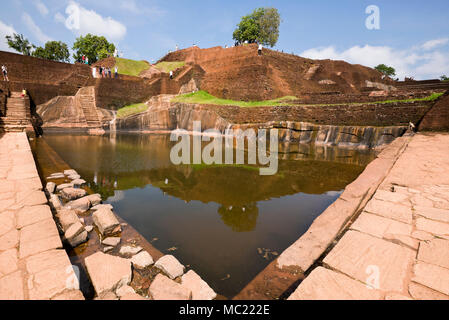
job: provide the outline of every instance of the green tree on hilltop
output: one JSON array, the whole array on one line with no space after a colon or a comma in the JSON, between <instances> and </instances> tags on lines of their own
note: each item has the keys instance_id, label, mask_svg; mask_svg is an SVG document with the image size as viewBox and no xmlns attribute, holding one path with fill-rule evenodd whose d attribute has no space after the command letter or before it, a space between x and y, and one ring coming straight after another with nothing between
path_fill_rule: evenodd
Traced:
<instances>
[{"instance_id":1,"label":"green tree on hilltop","mask_svg":"<svg viewBox=\"0 0 449 320\"><path fill-rule=\"evenodd\" d=\"M233 34L233 39L240 43L247 41L253 43L257 42L267 46L275 46L279 38L279 28L281 20L280 14L276 8L258 8L252 13L243 17Z\"/></svg>"},{"instance_id":2,"label":"green tree on hilltop","mask_svg":"<svg viewBox=\"0 0 449 320\"><path fill-rule=\"evenodd\" d=\"M35 46L30 43L28 39L24 38L25 37L21 34L17 34L15 33L11 36L9 36L9 35L5 37L7 41L9 47L23 54L24 55L30 56L32 52L33 48L35 48Z\"/></svg>"},{"instance_id":3,"label":"green tree on hilltop","mask_svg":"<svg viewBox=\"0 0 449 320\"><path fill-rule=\"evenodd\" d=\"M445 76L447 75L443 75L439 78L443 81L449 81L449 77Z\"/></svg>"},{"instance_id":4,"label":"green tree on hilltop","mask_svg":"<svg viewBox=\"0 0 449 320\"><path fill-rule=\"evenodd\" d=\"M67 44L60 41L50 41L46 43L44 48L38 46L32 54L35 57L56 61L65 62L70 62L70 55L69 50Z\"/></svg>"},{"instance_id":5,"label":"green tree on hilltop","mask_svg":"<svg viewBox=\"0 0 449 320\"><path fill-rule=\"evenodd\" d=\"M83 55L87 57L90 63L94 63L109 56L112 56L114 52L116 47L113 43L108 42L106 38L102 36L98 36L90 34L85 35L87 36L77 38L73 46L73 49L75 52L73 56L76 61L80 61Z\"/></svg>"},{"instance_id":6,"label":"green tree on hilltop","mask_svg":"<svg viewBox=\"0 0 449 320\"><path fill-rule=\"evenodd\" d=\"M396 75L396 70L392 67L390 67L384 64L381 64L373 68L380 72L389 77L392 77Z\"/></svg>"}]
</instances>

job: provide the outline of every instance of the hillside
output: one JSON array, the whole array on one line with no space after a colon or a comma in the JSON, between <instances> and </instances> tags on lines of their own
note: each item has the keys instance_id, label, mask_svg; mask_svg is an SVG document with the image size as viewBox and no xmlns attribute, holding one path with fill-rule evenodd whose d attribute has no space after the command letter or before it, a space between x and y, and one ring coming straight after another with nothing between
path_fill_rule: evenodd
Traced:
<instances>
[{"instance_id":1,"label":"hillside","mask_svg":"<svg viewBox=\"0 0 449 320\"><path fill-rule=\"evenodd\" d=\"M321 60L312 60L289 54L282 53L265 48L261 57L257 55L257 46L251 45L228 48L217 47L206 49L195 47L177 51L167 55L159 62L184 62L188 65L199 65L205 72L200 88L219 98L239 100L268 100L288 96L300 96L313 93L337 93L353 94L369 90L373 91L373 87L367 89L367 81L371 82L377 91L385 85L392 84L391 80L386 81L382 80L382 74L371 68L359 65L353 65L343 61Z\"/></svg>"}]
</instances>

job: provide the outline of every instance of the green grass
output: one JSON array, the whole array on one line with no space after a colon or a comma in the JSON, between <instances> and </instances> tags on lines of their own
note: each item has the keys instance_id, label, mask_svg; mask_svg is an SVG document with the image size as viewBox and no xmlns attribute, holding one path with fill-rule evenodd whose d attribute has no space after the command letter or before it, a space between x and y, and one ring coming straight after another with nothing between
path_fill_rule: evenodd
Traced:
<instances>
[{"instance_id":1,"label":"green grass","mask_svg":"<svg viewBox=\"0 0 449 320\"><path fill-rule=\"evenodd\" d=\"M144 103L138 103L140 104L135 104L127 106L124 107L118 110L117 114L117 118L123 118L136 114L146 111L148 109L148 105L147 105Z\"/></svg>"},{"instance_id":2,"label":"green grass","mask_svg":"<svg viewBox=\"0 0 449 320\"><path fill-rule=\"evenodd\" d=\"M144 61L138 61L121 58L116 58L116 65L118 68L118 73L120 74L132 76L137 76L143 71L149 69L150 66L148 62Z\"/></svg>"},{"instance_id":3,"label":"green grass","mask_svg":"<svg viewBox=\"0 0 449 320\"><path fill-rule=\"evenodd\" d=\"M291 102L299 98L292 96L288 96L272 100L247 102L245 101L238 101L218 98L204 91L199 91L194 93L190 93L178 96L172 99L172 102L199 104L219 105L224 106L254 107L271 106L271 107L282 106L292 106ZM422 98L399 100L390 100L374 102L354 103L349 103L351 105L378 104L385 104L402 103L434 101L444 94L442 93L435 93L427 97ZM329 106L348 105L348 103L340 103L338 104L315 104L311 106Z\"/></svg>"},{"instance_id":4,"label":"green grass","mask_svg":"<svg viewBox=\"0 0 449 320\"><path fill-rule=\"evenodd\" d=\"M210 94L205 91L197 91L197 92L181 95L173 98L172 102L177 102L199 104L207 104L229 106L249 107L266 106L277 106L288 105L288 101L291 101L297 99L296 97L288 96L281 98L273 100L248 102L244 101L238 101L218 98Z\"/></svg>"},{"instance_id":5,"label":"green grass","mask_svg":"<svg viewBox=\"0 0 449 320\"><path fill-rule=\"evenodd\" d=\"M176 69L181 68L186 65L184 61L176 61L174 62L161 62L155 65L156 68L163 72L168 73L171 71L175 71Z\"/></svg>"}]
</instances>

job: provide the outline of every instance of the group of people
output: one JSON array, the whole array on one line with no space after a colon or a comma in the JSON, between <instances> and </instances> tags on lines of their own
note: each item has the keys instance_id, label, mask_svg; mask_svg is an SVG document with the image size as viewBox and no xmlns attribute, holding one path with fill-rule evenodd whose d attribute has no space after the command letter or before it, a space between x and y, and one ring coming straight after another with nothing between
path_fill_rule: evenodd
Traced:
<instances>
[{"instance_id":1,"label":"group of people","mask_svg":"<svg viewBox=\"0 0 449 320\"><path fill-rule=\"evenodd\" d=\"M1 68L4 81L8 81L9 82L7 67L4 65L3 64Z\"/></svg>"},{"instance_id":2,"label":"group of people","mask_svg":"<svg viewBox=\"0 0 449 320\"><path fill-rule=\"evenodd\" d=\"M112 78L112 72L111 68L100 66L98 67L94 67L92 69L92 73L94 78ZM114 78L118 78L118 68L119 67L115 66L114 71ZM97 68L98 68L98 72L99 72L97 77Z\"/></svg>"},{"instance_id":3,"label":"group of people","mask_svg":"<svg viewBox=\"0 0 449 320\"><path fill-rule=\"evenodd\" d=\"M83 64L87 64L88 65L89 64L89 60L87 56L83 55L82 58L82 62Z\"/></svg>"}]
</instances>

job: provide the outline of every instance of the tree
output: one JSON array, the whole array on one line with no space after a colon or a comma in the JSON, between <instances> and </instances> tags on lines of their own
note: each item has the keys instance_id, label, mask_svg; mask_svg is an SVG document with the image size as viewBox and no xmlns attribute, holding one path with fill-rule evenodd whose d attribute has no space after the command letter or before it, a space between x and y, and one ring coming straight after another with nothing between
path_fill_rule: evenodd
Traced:
<instances>
[{"instance_id":1,"label":"tree","mask_svg":"<svg viewBox=\"0 0 449 320\"><path fill-rule=\"evenodd\" d=\"M66 62L70 62L70 55L69 50L67 44L60 41L50 41L46 43L44 48L40 47L36 48L32 55L36 57L55 61Z\"/></svg>"},{"instance_id":2,"label":"tree","mask_svg":"<svg viewBox=\"0 0 449 320\"><path fill-rule=\"evenodd\" d=\"M102 36L98 36L90 34L85 35L87 36L77 38L73 46L73 49L75 52L73 56L75 61L79 61L83 55L87 57L90 63L94 63L109 56L112 56L115 50L115 46L113 43L109 43L106 38Z\"/></svg>"},{"instance_id":3,"label":"tree","mask_svg":"<svg viewBox=\"0 0 449 320\"><path fill-rule=\"evenodd\" d=\"M281 20L280 14L276 8L258 8L252 13L243 17L233 34L233 39L240 43L247 41L253 43L257 42L267 46L275 46L279 37L279 28Z\"/></svg>"},{"instance_id":4,"label":"tree","mask_svg":"<svg viewBox=\"0 0 449 320\"><path fill-rule=\"evenodd\" d=\"M7 41L9 47L23 54L28 56L32 54L32 49L36 47L27 40L29 39L25 39L23 35L14 33L13 36L9 36L9 35L5 37Z\"/></svg>"},{"instance_id":5,"label":"tree","mask_svg":"<svg viewBox=\"0 0 449 320\"><path fill-rule=\"evenodd\" d=\"M443 81L449 81L449 77L445 76L447 75L443 75L439 78Z\"/></svg>"},{"instance_id":6,"label":"tree","mask_svg":"<svg viewBox=\"0 0 449 320\"><path fill-rule=\"evenodd\" d=\"M381 64L377 66L376 65L375 69L380 72L389 77L392 77L396 75L396 70L392 67L390 67L384 64Z\"/></svg>"}]
</instances>

